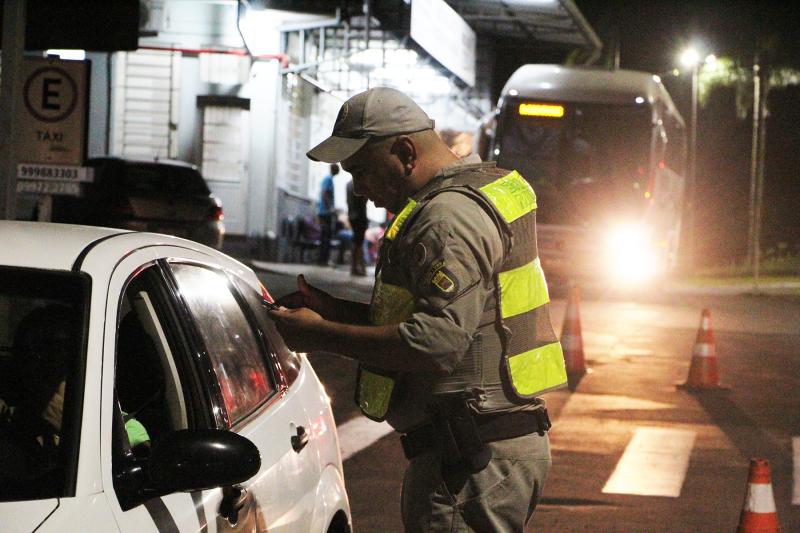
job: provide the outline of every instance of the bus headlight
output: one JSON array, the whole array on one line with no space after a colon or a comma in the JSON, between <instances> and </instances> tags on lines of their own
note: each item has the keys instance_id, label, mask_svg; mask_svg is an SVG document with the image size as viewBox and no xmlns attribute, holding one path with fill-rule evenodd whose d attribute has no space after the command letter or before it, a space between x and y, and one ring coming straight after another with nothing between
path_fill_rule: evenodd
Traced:
<instances>
[{"instance_id":1,"label":"bus headlight","mask_svg":"<svg viewBox=\"0 0 800 533\"><path fill-rule=\"evenodd\" d=\"M649 228L641 224L623 224L610 229L606 242L607 266L610 277L616 281L627 285L643 283L652 279L659 273L660 269L659 253L652 241Z\"/></svg>"}]
</instances>

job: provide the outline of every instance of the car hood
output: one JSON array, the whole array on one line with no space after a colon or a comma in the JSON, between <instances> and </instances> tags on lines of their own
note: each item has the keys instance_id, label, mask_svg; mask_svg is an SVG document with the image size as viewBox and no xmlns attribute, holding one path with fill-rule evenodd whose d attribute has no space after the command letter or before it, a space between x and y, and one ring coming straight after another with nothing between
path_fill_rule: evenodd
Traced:
<instances>
[{"instance_id":1,"label":"car hood","mask_svg":"<svg viewBox=\"0 0 800 533\"><path fill-rule=\"evenodd\" d=\"M59 502L58 498L41 500L20 501L0 502L0 524L3 524L3 529L13 531L33 531L51 515L58 508Z\"/></svg>"}]
</instances>

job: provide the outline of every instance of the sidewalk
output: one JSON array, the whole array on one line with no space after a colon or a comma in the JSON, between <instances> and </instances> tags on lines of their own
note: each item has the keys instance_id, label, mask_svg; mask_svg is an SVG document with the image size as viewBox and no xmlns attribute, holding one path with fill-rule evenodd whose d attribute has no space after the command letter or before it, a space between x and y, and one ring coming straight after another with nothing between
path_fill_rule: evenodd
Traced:
<instances>
[{"instance_id":1,"label":"sidewalk","mask_svg":"<svg viewBox=\"0 0 800 533\"><path fill-rule=\"evenodd\" d=\"M314 264L267 262L256 260L248 260L253 269L290 276L305 275L308 281L314 284L315 281L322 280L330 284L347 286L372 291L374 280L375 266L367 266L367 276L356 276L350 275L350 265L339 265L327 267Z\"/></svg>"}]
</instances>

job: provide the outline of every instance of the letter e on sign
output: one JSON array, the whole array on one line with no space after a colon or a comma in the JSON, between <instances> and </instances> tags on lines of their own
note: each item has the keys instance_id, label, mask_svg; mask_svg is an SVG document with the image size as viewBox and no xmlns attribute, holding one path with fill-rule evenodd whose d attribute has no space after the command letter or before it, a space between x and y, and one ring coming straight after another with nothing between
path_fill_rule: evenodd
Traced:
<instances>
[{"instance_id":1,"label":"letter e on sign","mask_svg":"<svg viewBox=\"0 0 800 533\"><path fill-rule=\"evenodd\" d=\"M78 100L78 93L75 81L66 71L57 67L46 67L35 70L26 81L24 89L24 102L27 109L33 116L44 122L58 122L64 120L75 110Z\"/></svg>"}]
</instances>

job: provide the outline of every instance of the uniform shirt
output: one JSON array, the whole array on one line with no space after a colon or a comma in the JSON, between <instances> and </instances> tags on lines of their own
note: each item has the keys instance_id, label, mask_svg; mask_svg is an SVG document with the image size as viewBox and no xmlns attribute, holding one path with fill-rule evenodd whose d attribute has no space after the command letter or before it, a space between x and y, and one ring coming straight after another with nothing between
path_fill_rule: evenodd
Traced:
<instances>
[{"instance_id":1,"label":"uniform shirt","mask_svg":"<svg viewBox=\"0 0 800 533\"><path fill-rule=\"evenodd\" d=\"M494 297L493 275L500 270L504 259L504 241L497 226L477 202L458 192L442 192L435 196L409 223L389 249L387 260L404 273L404 287L414 295L416 311L399 326L399 334L407 345L431 358L445 373L453 372L471 343L487 300ZM432 382L439 377L423 373L404 373L397 377L395 394L386 420L401 433L427 420L424 412ZM476 156L461 160L439 172L434 180L446 179L462 170L480 165L480 159ZM433 281L431 276L443 269L456 286L444 293ZM431 186L426 186L414 199L423 196Z\"/></svg>"}]
</instances>

